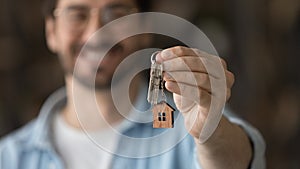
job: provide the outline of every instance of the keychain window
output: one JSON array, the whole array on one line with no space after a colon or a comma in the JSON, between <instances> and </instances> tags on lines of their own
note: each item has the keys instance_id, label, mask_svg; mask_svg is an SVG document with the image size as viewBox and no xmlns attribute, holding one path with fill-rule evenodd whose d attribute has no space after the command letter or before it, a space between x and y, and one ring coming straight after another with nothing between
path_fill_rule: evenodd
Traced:
<instances>
[{"instance_id":1,"label":"keychain window","mask_svg":"<svg viewBox=\"0 0 300 169\"><path fill-rule=\"evenodd\" d=\"M166 121L166 113L164 112L159 112L158 115L158 121Z\"/></svg>"}]
</instances>

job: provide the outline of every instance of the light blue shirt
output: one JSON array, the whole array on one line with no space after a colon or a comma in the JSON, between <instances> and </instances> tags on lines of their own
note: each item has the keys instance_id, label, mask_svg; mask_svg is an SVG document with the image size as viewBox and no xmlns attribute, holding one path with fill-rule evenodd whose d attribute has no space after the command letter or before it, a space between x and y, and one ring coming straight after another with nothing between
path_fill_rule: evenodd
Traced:
<instances>
[{"instance_id":1,"label":"light blue shirt","mask_svg":"<svg viewBox=\"0 0 300 169\"><path fill-rule=\"evenodd\" d=\"M123 123L121 134L127 137L120 137L116 151L111 164L111 169L155 169L159 168L166 169L201 169L196 153L195 144L192 137L186 131L178 112L176 112L176 119L175 128L171 129L152 129L152 123L138 123L127 121ZM66 96L65 89L60 89L49 97L42 107L39 117L22 128L6 137L0 141L0 169L63 169L64 165L63 161L57 153L53 145L52 132L52 121L55 113L66 104ZM252 169L265 169L265 144L261 135L257 130L247 123L227 112L225 114L230 121L239 125L243 128L248 135L253 145L253 155L250 167ZM138 103L140 108L146 105L142 98L138 100L143 100ZM147 141L142 138L152 138L156 141Z\"/></svg>"}]
</instances>

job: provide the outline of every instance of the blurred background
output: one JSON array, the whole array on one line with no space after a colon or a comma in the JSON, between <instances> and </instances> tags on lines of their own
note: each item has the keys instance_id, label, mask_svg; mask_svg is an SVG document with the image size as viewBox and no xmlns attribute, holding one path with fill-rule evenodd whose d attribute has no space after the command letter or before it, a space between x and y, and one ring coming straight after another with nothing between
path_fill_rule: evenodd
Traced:
<instances>
[{"instance_id":1,"label":"blurred background","mask_svg":"<svg viewBox=\"0 0 300 169\"><path fill-rule=\"evenodd\" d=\"M199 27L210 39L221 56L228 62L229 68L236 76L236 80L229 103L232 110L250 122L262 132L267 144L267 164L270 169L300 169L300 72L297 68L300 67L300 0L253 0L249 1L227 0L154 0L151 8L155 11L160 11L170 13L187 19ZM41 13L41 0L29 0L25 1L9 0L0 0L0 7L0 124L0 138L23 125L38 115L42 103L51 92L63 85L63 75L56 56L49 52L45 44L43 19ZM169 42L160 41L159 46Z\"/></svg>"}]
</instances>

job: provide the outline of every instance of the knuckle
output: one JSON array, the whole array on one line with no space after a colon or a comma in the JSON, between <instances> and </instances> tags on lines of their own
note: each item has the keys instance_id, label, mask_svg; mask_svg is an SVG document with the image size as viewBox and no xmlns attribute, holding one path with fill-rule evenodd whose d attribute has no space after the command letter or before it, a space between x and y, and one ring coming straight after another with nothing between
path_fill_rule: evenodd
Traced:
<instances>
[{"instance_id":1,"label":"knuckle","mask_svg":"<svg viewBox=\"0 0 300 169\"><path fill-rule=\"evenodd\" d=\"M225 60L222 58L220 58L220 60L222 64L225 68L227 68L227 64Z\"/></svg>"},{"instance_id":2,"label":"knuckle","mask_svg":"<svg viewBox=\"0 0 300 169\"><path fill-rule=\"evenodd\" d=\"M195 54L200 55L202 53L204 52L196 48L190 48Z\"/></svg>"},{"instance_id":3,"label":"knuckle","mask_svg":"<svg viewBox=\"0 0 300 169\"><path fill-rule=\"evenodd\" d=\"M228 100L231 96L231 89L227 89L226 94L226 100Z\"/></svg>"},{"instance_id":4,"label":"knuckle","mask_svg":"<svg viewBox=\"0 0 300 169\"><path fill-rule=\"evenodd\" d=\"M204 82L210 82L210 77L206 74L204 76L203 74L203 78L202 76Z\"/></svg>"},{"instance_id":5,"label":"knuckle","mask_svg":"<svg viewBox=\"0 0 300 169\"><path fill-rule=\"evenodd\" d=\"M228 71L227 72L228 79L230 83L230 87L231 86L234 84L235 80L235 76L232 72Z\"/></svg>"},{"instance_id":6,"label":"knuckle","mask_svg":"<svg viewBox=\"0 0 300 169\"><path fill-rule=\"evenodd\" d=\"M173 52L178 55L183 55L184 53L184 47L182 46L177 46L173 48Z\"/></svg>"},{"instance_id":7,"label":"knuckle","mask_svg":"<svg viewBox=\"0 0 300 169\"><path fill-rule=\"evenodd\" d=\"M203 85L204 84L208 81L209 81L209 77L205 75L201 75L200 73L199 78L199 85Z\"/></svg>"}]
</instances>

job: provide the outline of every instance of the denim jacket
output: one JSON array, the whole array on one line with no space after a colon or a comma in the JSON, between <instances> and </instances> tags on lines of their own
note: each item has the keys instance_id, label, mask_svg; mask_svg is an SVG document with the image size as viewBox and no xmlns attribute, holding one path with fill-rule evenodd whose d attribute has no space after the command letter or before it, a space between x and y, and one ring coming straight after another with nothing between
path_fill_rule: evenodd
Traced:
<instances>
[{"instance_id":1,"label":"denim jacket","mask_svg":"<svg viewBox=\"0 0 300 169\"><path fill-rule=\"evenodd\" d=\"M171 132L164 137L154 137L166 133L166 130L160 129L153 129L151 123L140 123L126 122L123 127L122 134L129 137L120 138L118 143L116 151L111 163L111 169L155 169L159 168L168 169L201 169L196 152L194 140L186 131L183 122L179 120L174 129L167 129ZM53 116L66 102L66 93L64 88L57 91L49 97L42 107L39 116L25 126L0 140L0 169L64 169L64 162L57 153L52 142L52 129L51 127ZM247 123L229 113L225 113L226 117L232 122L241 126L249 136L253 146L253 155L250 167L252 169L261 169L265 168L265 144L261 135L257 130ZM150 138L149 137L158 138L153 142L148 142L141 139L137 141L126 140L126 138ZM169 145L160 150L161 146L156 143L171 143L164 145ZM139 101L141 105L145 101Z\"/></svg>"}]
</instances>

